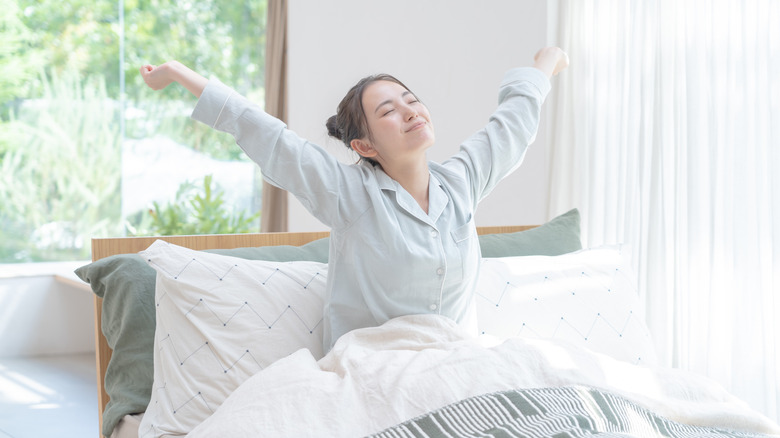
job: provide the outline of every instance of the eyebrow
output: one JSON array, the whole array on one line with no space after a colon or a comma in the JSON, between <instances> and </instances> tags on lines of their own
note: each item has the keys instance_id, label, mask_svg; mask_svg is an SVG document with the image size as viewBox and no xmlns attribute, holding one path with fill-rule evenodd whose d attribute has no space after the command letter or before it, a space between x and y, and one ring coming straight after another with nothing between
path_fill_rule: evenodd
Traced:
<instances>
[{"instance_id":1,"label":"eyebrow","mask_svg":"<svg viewBox=\"0 0 780 438\"><path fill-rule=\"evenodd\" d=\"M379 104L376 108L374 112L374 113L378 112L381 107L387 104L388 104L392 103L392 99L387 99ZM409 91L408 90L403 93L402 92L401 98L403 98L409 95L414 94Z\"/></svg>"}]
</instances>

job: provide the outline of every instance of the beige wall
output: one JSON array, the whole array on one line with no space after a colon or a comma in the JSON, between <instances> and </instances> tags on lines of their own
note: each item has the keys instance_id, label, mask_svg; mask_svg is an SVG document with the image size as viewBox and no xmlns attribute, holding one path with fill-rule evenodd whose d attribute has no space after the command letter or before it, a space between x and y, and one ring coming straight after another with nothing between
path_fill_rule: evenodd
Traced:
<instances>
[{"instance_id":1,"label":"beige wall","mask_svg":"<svg viewBox=\"0 0 780 438\"><path fill-rule=\"evenodd\" d=\"M440 161L455 153L461 141L483 126L497 104L497 90L503 74L510 67L530 65L537 49L546 45L548 34L547 2L536 0L493 0L482 2L459 0L395 0L391 2L370 0L292 0L289 5L289 126L299 134L335 153L346 163L356 160L341 143L328 139L324 124L348 89L360 78L380 71L395 75L420 96L430 109L436 129L437 142L428 155L431 160ZM491 225L541 223L547 219L547 180L546 125L544 116L537 140L529 152L522 167L499 186L481 205L476 217L478 225ZM326 228L304 210L297 200L290 199L290 231L322 230Z\"/></svg>"}]
</instances>

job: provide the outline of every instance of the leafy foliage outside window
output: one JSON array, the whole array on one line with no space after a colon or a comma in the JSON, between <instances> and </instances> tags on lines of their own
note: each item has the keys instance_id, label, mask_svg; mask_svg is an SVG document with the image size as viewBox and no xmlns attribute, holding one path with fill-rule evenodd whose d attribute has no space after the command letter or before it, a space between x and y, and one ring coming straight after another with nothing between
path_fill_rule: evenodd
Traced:
<instances>
[{"instance_id":1,"label":"leafy foliage outside window","mask_svg":"<svg viewBox=\"0 0 780 438\"><path fill-rule=\"evenodd\" d=\"M10 145L0 156L0 257L1 261L68 260L83 258L89 253L89 242L82 236L122 235L119 190L120 186L119 137L115 121L116 103L107 97L101 76L81 80L73 71L62 75L54 74L40 78L46 89L41 99L27 100L18 118L13 116L1 128Z\"/></svg>"},{"instance_id":2,"label":"leafy foliage outside window","mask_svg":"<svg viewBox=\"0 0 780 438\"><path fill-rule=\"evenodd\" d=\"M206 75L218 77L252 99L262 103L264 61L266 0L0 0L0 141L0 263L89 258L89 240L94 237L123 235L125 228L141 229L142 213L121 218L122 145L125 140L162 136L219 160L246 160L230 137L188 119L194 99L180 87L170 87L162 92L149 91L138 74L139 65L177 59ZM234 214L241 225L247 214L229 212L222 206L211 205L203 211L224 217ZM120 41L124 49L120 66ZM201 220L220 222L220 217ZM124 21L120 25L120 4Z\"/></svg>"},{"instance_id":3,"label":"leafy foliage outside window","mask_svg":"<svg viewBox=\"0 0 780 438\"><path fill-rule=\"evenodd\" d=\"M139 235L179 235L245 233L251 231L254 224L260 217L260 213L249 216L242 212L235 214L225 207L224 196L224 191L213 183L211 175L205 175L202 187L188 181L182 184L178 191L174 202L170 202L165 205L155 202L149 212L141 212L140 226L131 230L132 234Z\"/></svg>"}]
</instances>

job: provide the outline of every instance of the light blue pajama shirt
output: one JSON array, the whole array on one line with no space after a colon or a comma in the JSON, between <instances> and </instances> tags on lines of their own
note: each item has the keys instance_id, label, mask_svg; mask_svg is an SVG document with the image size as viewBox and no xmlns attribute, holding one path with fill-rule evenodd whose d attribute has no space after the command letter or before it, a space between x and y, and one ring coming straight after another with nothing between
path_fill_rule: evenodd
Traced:
<instances>
[{"instance_id":1,"label":"light blue pajama shirt","mask_svg":"<svg viewBox=\"0 0 780 438\"><path fill-rule=\"evenodd\" d=\"M209 81L192 113L192 118L234 136L238 145L261 167L264 178L270 183L290 192L317 218L331 228L326 305L324 311L324 351L329 351L340 336L354 329L375 326L402 315L432 313L444 315L462 324L475 324L471 308L481 257L474 219L475 207L502 179L518 167L537 132L542 103L550 89L549 79L536 68L517 68L506 72L499 90L499 106L485 127L463 142L458 153L441 164L430 162L429 211L425 213L411 195L381 169L368 163L343 164L325 150L296 135L282 123L214 78Z\"/></svg>"}]
</instances>

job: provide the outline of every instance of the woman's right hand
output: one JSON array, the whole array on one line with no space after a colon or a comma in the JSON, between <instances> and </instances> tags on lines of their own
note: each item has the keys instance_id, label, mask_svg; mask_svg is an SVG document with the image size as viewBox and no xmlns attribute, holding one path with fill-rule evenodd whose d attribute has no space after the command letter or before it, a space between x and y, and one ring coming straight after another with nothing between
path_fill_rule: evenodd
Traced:
<instances>
[{"instance_id":1,"label":"woman's right hand","mask_svg":"<svg viewBox=\"0 0 780 438\"><path fill-rule=\"evenodd\" d=\"M166 63L159 66L148 64L141 66L140 71L142 77L147 85L154 90L162 90L174 81L173 77L171 73L170 63Z\"/></svg>"},{"instance_id":2,"label":"woman's right hand","mask_svg":"<svg viewBox=\"0 0 780 438\"><path fill-rule=\"evenodd\" d=\"M140 72L146 84L154 90L161 90L174 82L178 82L194 95L199 98L208 80L204 77L177 61L169 61L159 66L148 64L144 65L140 68Z\"/></svg>"}]
</instances>

